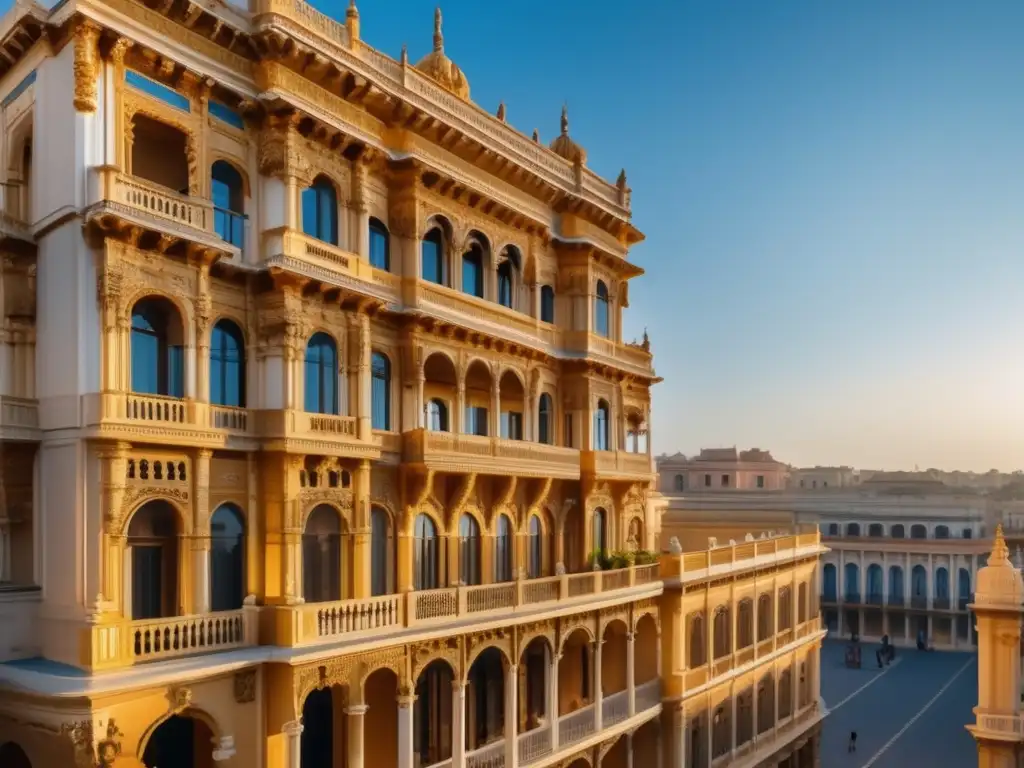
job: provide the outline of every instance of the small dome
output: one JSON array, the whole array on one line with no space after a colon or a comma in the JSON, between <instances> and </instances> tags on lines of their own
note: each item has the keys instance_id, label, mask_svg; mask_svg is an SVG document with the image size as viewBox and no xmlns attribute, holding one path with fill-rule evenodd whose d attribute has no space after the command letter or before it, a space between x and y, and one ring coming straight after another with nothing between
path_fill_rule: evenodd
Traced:
<instances>
[{"instance_id":1,"label":"small dome","mask_svg":"<svg viewBox=\"0 0 1024 768\"><path fill-rule=\"evenodd\" d=\"M581 165L586 163L587 154L583 148L570 138L568 131L568 124L567 107L563 106L561 120L561 134L553 140L550 145L550 149L557 154L573 163L579 162Z\"/></svg>"},{"instance_id":2,"label":"small dome","mask_svg":"<svg viewBox=\"0 0 1024 768\"><path fill-rule=\"evenodd\" d=\"M416 64L415 68L437 82L443 87L468 102L470 94L469 83L460 68L445 55L443 45L442 23L441 8L436 8L435 13L433 51Z\"/></svg>"},{"instance_id":3,"label":"small dome","mask_svg":"<svg viewBox=\"0 0 1024 768\"><path fill-rule=\"evenodd\" d=\"M1024 581L1019 570L1013 566L1009 558L1009 552L1004 539L1001 524L997 526L992 550L987 565L979 570L976 578L975 603L979 605L1002 606L1019 606L1024 600Z\"/></svg>"}]
</instances>

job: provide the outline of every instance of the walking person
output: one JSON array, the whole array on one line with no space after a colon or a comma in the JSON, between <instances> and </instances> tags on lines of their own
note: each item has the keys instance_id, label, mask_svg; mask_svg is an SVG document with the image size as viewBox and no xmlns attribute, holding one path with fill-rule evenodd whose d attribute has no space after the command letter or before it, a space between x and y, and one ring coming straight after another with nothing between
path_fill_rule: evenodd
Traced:
<instances>
[{"instance_id":1,"label":"walking person","mask_svg":"<svg viewBox=\"0 0 1024 768\"><path fill-rule=\"evenodd\" d=\"M851 731L850 737L848 745L848 753L856 752L857 731Z\"/></svg>"}]
</instances>

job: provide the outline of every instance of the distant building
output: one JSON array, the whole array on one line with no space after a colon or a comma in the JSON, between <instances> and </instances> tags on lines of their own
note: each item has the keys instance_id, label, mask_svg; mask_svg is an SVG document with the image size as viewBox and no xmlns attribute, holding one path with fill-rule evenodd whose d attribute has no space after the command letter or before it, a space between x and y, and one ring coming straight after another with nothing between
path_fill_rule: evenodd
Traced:
<instances>
[{"instance_id":1,"label":"distant building","mask_svg":"<svg viewBox=\"0 0 1024 768\"><path fill-rule=\"evenodd\" d=\"M657 459L657 467L659 474L659 489L665 494L743 491L779 491L785 488L789 469L787 465L774 459L770 452L755 448L741 452L733 448L702 449L699 455L689 459L681 453L670 456L662 456Z\"/></svg>"},{"instance_id":2,"label":"distant building","mask_svg":"<svg viewBox=\"0 0 1024 768\"><path fill-rule=\"evenodd\" d=\"M792 469L789 474L788 484L790 488L811 490L833 488L847 488L855 486L860 483L861 479L860 473L851 467L845 466L832 467L828 466L814 466L816 467Z\"/></svg>"}]
</instances>

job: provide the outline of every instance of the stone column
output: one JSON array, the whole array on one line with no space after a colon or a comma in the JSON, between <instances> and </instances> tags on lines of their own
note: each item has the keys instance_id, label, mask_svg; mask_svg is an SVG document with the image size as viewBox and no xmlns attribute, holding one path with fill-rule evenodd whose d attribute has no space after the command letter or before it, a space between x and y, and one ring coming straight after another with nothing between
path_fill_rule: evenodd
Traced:
<instances>
[{"instance_id":1,"label":"stone column","mask_svg":"<svg viewBox=\"0 0 1024 768\"><path fill-rule=\"evenodd\" d=\"M547 714L551 730L551 738L552 752L558 752L559 696L558 667L562 654L551 652L548 670L548 710Z\"/></svg>"},{"instance_id":2,"label":"stone column","mask_svg":"<svg viewBox=\"0 0 1024 768\"><path fill-rule=\"evenodd\" d=\"M364 768L364 727L365 715L368 710L368 706L364 704L358 704L347 707L344 711L348 717L347 728L347 768Z\"/></svg>"},{"instance_id":3,"label":"stone column","mask_svg":"<svg viewBox=\"0 0 1024 768\"><path fill-rule=\"evenodd\" d=\"M518 665L512 664L507 667L505 678L505 700L504 723L505 747L505 759L504 764L505 768L518 768L517 732L518 706L517 702L518 692Z\"/></svg>"},{"instance_id":4,"label":"stone column","mask_svg":"<svg viewBox=\"0 0 1024 768\"><path fill-rule=\"evenodd\" d=\"M631 631L626 634L626 652L627 656L626 661L626 686L628 701L628 714L630 718L636 714L635 660L635 633Z\"/></svg>"},{"instance_id":5,"label":"stone column","mask_svg":"<svg viewBox=\"0 0 1024 768\"><path fill-rule=\"evenodd\" d=\"M356 315L358 324L357 332L350 336L356 343L350 355L350 370L354 370L356 380L355 415L357 419L357 433L360 440L370 440L372 436L372 394L371 361L372 353L370 323L369 316L364 313Z\"/></svg>"},{"instance_id":6,"label":"stone column","mask_svg":"<svg viewBox=\"0 0 1024 768\"><path fill-rule=\"evenodd\" d=\"M372 591L372 565L370 515L370 476L371 468L369 460L364 459L359 461L358 467L353 474L354 505L353 572L352 597L357 598L365 598L370 596Z\"/></svg>"},{"instance_id":7,"label":"stone column","mask_svg":"<svg viewBox=\"0 0 1024 768\"><path fill-rule=\"evenodd\" d=\"M633 733L628 731L625 735L626 743L626 768L634 768L633 753Z\"/></svg>"},{"instance_id":8,"label":"stone column","mask_svg":"<svg viewBox=\"0 0 1024 768\"><path fill-rule=\"evenodd\" d=\"M398 768L414 768L414 704L416 699L416 695L399 695L398 700Z\"/></svg>"},{"instance_id":9,"label":"stone column","mask_svg":"<svg viewBox=\"0 0 1024 768\"><path fill-rule=\"evenodd\" d=\"M449 427L452 432L456 434L461 434L465 432L466 402L465 384L464 379L460 378L457 385L456 397L454 407L454 413L450 414L450 422Z\"/></svg>"},{"instance_id":10,"label":"stone column","mask_svg":"<svg viewBox=\"0 0 1024 768\"><path fill-rule=\"evenodd\" d=\"M461 680L454 680L452 684L452 768L463 768L465 761L466 728L465 719L465 697L466 689Z\"/></svg>"},{"instance_id":11,"label":"stone column","mask_svg":"<svg viewBox=\"0 0 1024 768\"><path fill-rule=\"evenodd\" d=\"M496 368L491 372L493 377L490 404L490 409L488 435L492 437L500 437L501 416L500 383L498 377L500 374Z\"/></svg>"},{"instance_id":12,"label":"stone column","mask_svg":"<svg viewBox=\"0 0 1024 768\"><path fill-rule=\"evenodd\" d=\"M295 720L285 724L282 729L287 738L287 747L286 752L287 768L301 768L301 735L303 731L303 726L299 720Z\"/></svg>"},{"instance_id":13,"label":"stone column","mask_svg":"<svg viewBox=\"0 0 1024 768\"><path fill-rule=\"evenodd\" d=\"M664 749L662 727L662 725L660 718L656 723L655 737L656 739L656 764L655 768L663 768L664 760Z\"/></svg>"},{"instance_id":14,"label":"stone column","mask_svg":"<svg viewBox=\"0 0 1024 768\"><path fill-rule=\"evenodd\" d=\"M595 731L600 732L603 726L603 714L602 710L603 704L602 679L602 649L603 641L599 639L593 643L594 651L593 655L594 673L593 677L595 710L594 714L595 720Z\"/></svg>"},{"instance_id":15,"label":"stone column","mask_svg":"<svg viewBox=\"0 0 1024 768\"><path fill-rule=\"evenodd\" d=\"M211 514L209 498L210 470L212 451L208 449L201 449L196 453L197 458L194 475L194 523L192 577L192 603L191 612L197 614L209 613L210 607L210 518Z\"/></svg>"},{"instance_id":16,"label":"stone column","mask_svg":"<svg viewBox=\"0 0 1024 768\"><path fill-rule=\"evenodd\" d=\"M423 428L428 426L426 415L426 404L424 391L425 387L425 374L422 368L417 373L417 390L416 401L417 423L418 428Z\"/></svg>"}]
</instances>

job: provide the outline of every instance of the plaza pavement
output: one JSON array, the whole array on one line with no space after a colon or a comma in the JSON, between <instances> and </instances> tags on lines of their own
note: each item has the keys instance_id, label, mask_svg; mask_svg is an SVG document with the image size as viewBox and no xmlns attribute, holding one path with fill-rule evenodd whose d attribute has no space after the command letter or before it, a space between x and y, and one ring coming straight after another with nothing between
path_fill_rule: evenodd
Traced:
<instances>
[{"instance_id":1,"label":"plaza pavement","mask_svg":"<svg viewBox=\"0 0 1024 768\"><path fill-rule=\"evenodd\" d=\"M971 709L977 704L977 654L945 652L926 653L900 648L892 665L879 670L874 655L877 645L864 644L862 670L847 669L844 664L845 642L828 641L822 646L821 693L830 714L824 719L821 742L821 767L827 768L972 768L978 764L975 741L963 726L975 719ZM847 745L851 729L858 733L856 754L847 754Z\"/></svg>"}]
</instances>

